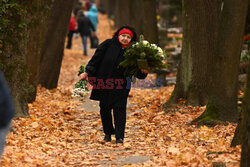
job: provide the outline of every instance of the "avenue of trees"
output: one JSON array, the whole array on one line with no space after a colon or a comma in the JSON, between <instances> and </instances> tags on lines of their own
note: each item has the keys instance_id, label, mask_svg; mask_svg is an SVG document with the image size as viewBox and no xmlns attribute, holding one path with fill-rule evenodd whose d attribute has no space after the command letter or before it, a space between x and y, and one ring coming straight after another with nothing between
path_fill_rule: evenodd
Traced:
<instances>
[{"instance_id":1,"label":"avenue of trees","mask_svg":"<svg viewBox=\"0 0 250 167\"><path fill-rule=\"evenodd\" d=\"M171 97L163 106L165 108L176 105L179 99L186 99L186 104L195 106L206 105L206 109L203 114L191 122L200 125L208 125L212 126L219 123L234 122L239 121L234 140L234 145L243 144L241 166L244 167L250 166L250 98L250 83L249 70L243 105L239 112L237 104L238 80L240 57L245 27L249 4L248 0L218 0L214 1L206 0L202 1L188 0L182 0L183 26L183 44L181 60L178 69L176 85ZM17 116L28 116L28 103L33 102L36 96L36 88L39 83L47 89L56 88L58 80L63 56L64 44L68 24L72 10L76 1L70 0L32 0L28 1L16 0L2 0L0 4L0 68L3 72L12 92L16 107L17 112ZM156 15L156 0L100 0L100 4L105 12L109 15L114 17L116 28L126 24L132 26L136 29L138 34L143 34L147 40L153 43L158 43L158 35Z\"/></svg>"},{"instance_id":2,"label":"avenue of trees","mask_svg":"<svg viewBox=\"0 0 250 167\"><path fill-rule=\"evenodd\" d=\"M75 1L69 0L62 1L58 0L34 0L28 1L16 0L12 1L6 0L0 1L0 13L1 17L0 22L0 40L1 44L0 51L0 66L12 91L12 93L15 103L17 113L15 114L18 116L25 116L29 115L27 104L34 101L36 97L36 90L38 83L49 89L56 88L59 76L63 54L65 36L67 32L67 27Z\"/></svg>"}]
</instances>

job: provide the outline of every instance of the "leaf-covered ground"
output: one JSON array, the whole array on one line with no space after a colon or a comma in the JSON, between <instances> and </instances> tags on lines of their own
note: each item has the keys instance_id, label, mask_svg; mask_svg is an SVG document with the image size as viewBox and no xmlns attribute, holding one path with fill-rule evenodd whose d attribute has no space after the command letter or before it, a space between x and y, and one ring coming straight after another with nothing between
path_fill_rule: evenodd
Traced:
<instances>
[{"instance_id":1,"label":"leaf-covered ground","mask_svg":"<svg viewBox=\"0 0 250 167\"><path fill-rule=\"evenodd\" d=\"M216 162L221 162L226 163L227 167L234 166L239 166L241 147L230 148L230 145L236 125L230 124L226 126L220 125L210 128L203 126L199 128L192 125L185 125L190 121L198 116L204 111L204 107L180 106L170 109L170 113L166 114L158 108L169 98L174 86L164 87L160 89L132 89L129 99L125 144L116 144L114 140L110 143L103 142L103 133L97 104L87 100L81 102L71 97L71 91L78 79L77 74L79 67L82 62L86 63L95 50L91 50L89 56L85 57L82 54L82 46L79 38L74 38L73 44L73 48L65 51L58 88L53 90L47 90L39 86L36 101L29 105L31 118L16 118L13 122L13 128L17 134L11 132L8 137L6 148L1 161L0 166L5 167L29 167L82 166L162 166L174 167L177 166L204 167L211 166ZM105 38L110 38L113 32L111 28L112 22L109 21L105 15L100 15L97 34L102 42ZM89 104L95 111L91 110L87 107L83 107L83 104ZM156 76L150 75L149 78L153 78Z\"/></svg>"}]
</instances>

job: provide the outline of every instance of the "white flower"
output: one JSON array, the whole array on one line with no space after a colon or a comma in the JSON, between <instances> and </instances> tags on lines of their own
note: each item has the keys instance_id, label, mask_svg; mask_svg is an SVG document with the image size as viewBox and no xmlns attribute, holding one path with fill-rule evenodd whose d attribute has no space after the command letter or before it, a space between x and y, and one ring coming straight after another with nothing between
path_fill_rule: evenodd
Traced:
<instances>
[{"instance_id":1,"label":"white flower","mask_svg":"<svg viewBox=\"0 0 250 167\"><path fill-rule=\"evenodd\" d=\"M87 95L91 92L90 91L84 88L85 89L79 88L74 88L72 91L72 96L74 97L78 97L79 98L89 96Z\"/></svg>"},{"instance_id":2,"label":"white flower","mask_svg":"<svg viewBox=\"0 0 250 167\"><path fill-rule=\"evenodd\" d=\"M151 47L154 49L158 49L157 45L155 44L151 44Z\"/></svg>"},{"instance_id":3,"label":"white flower","mask_svg":"<svg viewBox=\"0 0 250 167\"><path fill-rule=\"evenodd\" d=\"M134 48L140 44L137 42L131 46L133 47L131 48Z\"/></svg>"},{"instance_id":4,"label":"white flower","mask_svg":"<svg viewBox=\"0 0 250 167\"><path fill-rule=\"evenodd\" d=\"M159 56L164 57L163 51L160 47L156 48L158 49L158 52Z\"/></svg>"},{"instance_id":5,"label":"white flower","mask_svg":"<svg viewBox=\"0 0 250 167\"><path fill-rule=\"evenodd\" d=\"M148 44L149 44L149 42L145 40L142 41L142 42L144 46Z\"/></svg>"}]
</instances>

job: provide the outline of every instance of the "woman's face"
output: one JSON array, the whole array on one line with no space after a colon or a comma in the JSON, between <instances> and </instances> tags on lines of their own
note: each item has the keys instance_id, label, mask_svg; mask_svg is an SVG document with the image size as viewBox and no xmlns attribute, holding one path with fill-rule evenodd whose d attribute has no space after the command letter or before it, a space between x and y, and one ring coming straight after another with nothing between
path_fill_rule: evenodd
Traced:
<instances>
[{"instance_id":1,"label":"woman's face","mask_svg":"<svg viewBox=\"0 0 250 167\"><path fill-rule=\"evenodd\" d=\"M126 45L130 43L131 41L131 36L128 34L121 34L121 36L120 34L118 38L121 44Z\"/></svg>"}]
</instances>

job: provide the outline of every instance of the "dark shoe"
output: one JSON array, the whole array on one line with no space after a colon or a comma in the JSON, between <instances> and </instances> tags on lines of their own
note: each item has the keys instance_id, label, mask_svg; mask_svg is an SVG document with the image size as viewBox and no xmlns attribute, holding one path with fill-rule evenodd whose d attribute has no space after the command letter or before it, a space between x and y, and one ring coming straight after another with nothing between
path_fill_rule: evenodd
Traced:
<instances>
[{"instance_id":1,"label":"dark shoe","mask_svg":"<svg viewBox=\"0 0 250 167\"><path fill-rule=\"evenodd\" d=\"M116 143L123 143L123 139L119 138L120 139L116 139Z\"/></svg>"},{"instance_id":2,"label":"dark shoe","mask_svg":"<svg viewBox=\"0 0 250 167\"><path fill-rule=\"evenodd\" d=\"M105 135L104 140L108 142L111 142L111 135Z\"/></svg>"}]
</instances>

